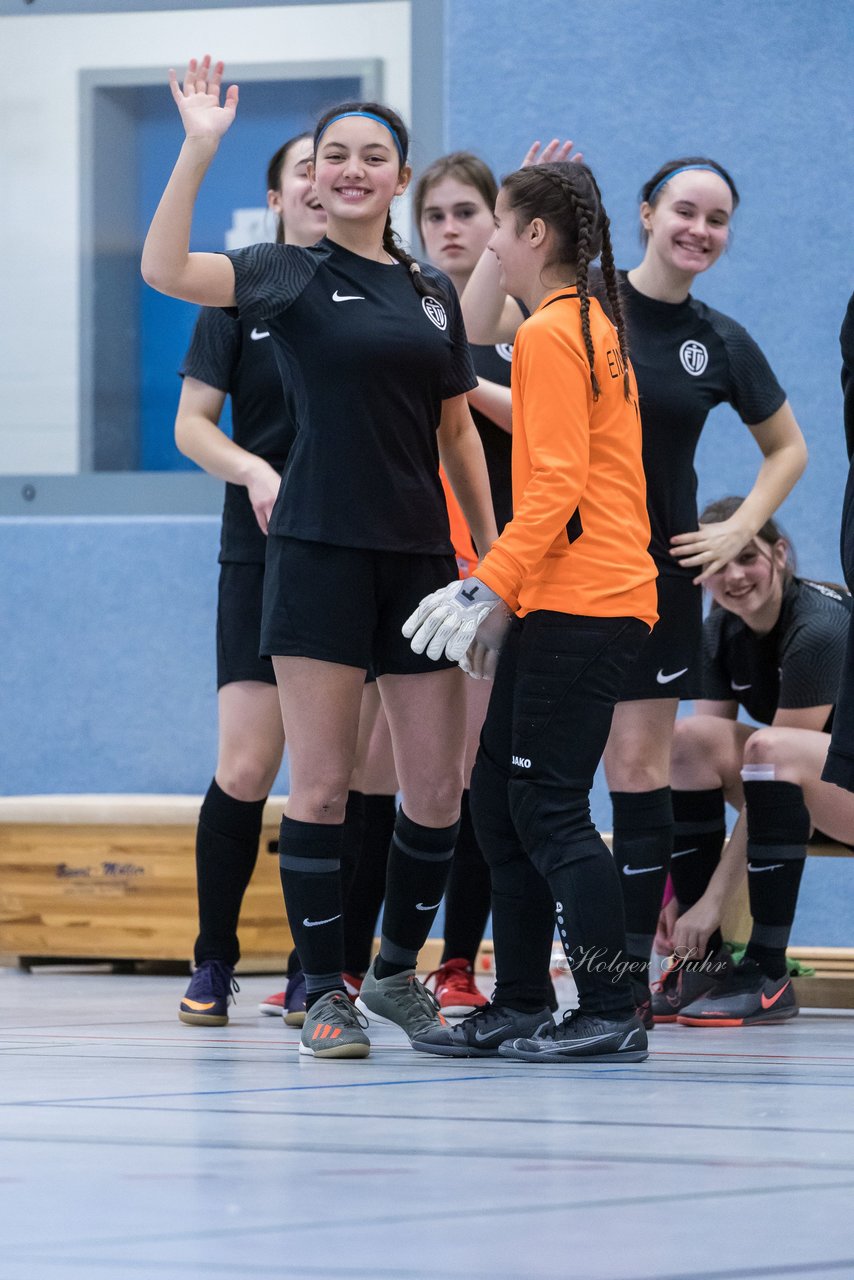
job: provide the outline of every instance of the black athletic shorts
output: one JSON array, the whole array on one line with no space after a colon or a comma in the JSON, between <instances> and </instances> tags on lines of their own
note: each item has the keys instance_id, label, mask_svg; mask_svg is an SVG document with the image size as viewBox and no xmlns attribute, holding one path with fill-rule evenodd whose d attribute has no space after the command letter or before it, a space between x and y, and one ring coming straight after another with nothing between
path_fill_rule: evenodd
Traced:
<instances>
[{"instance_id":1,"label":"black athletic shorts","mask_svg":"<svg viewBox=\"0 0 854 1280\"><path fill-rule=\"evenodd\" d=\"M702 697L702 671L703 659L702 636L702 587L694 586L689 577L660 574L657 580L659 620L641 649L638 657L627 673L620 701L673 698L694 699Z\"/></svg>"},{"instance_id":2,"label":"black athletic shorts","mask_svg":"<svg viewBox=\"0 0 854 1280\"><path fill-rule=\"evenodd\" d=\"M269 534L268 538L261 636L261 653L272 656L300 656L373 670L375 675L424 673L457 665L442 657L438 662L413 652L400 627L423 597L459 577L455 557L345 547Z\"/></svg>"},{"instance_id":3,"label":"black athletic shorts","mask_svg":"<svg viewBox=\"0 0 854 1280\"><path fill-rule=\"evenodd\" d=\"M276 685L272 661L259 657L264 571L264 564L223 562L220 567L217 618L217 688L239 681L254 681Z\"/></svg>"}]
</instances>

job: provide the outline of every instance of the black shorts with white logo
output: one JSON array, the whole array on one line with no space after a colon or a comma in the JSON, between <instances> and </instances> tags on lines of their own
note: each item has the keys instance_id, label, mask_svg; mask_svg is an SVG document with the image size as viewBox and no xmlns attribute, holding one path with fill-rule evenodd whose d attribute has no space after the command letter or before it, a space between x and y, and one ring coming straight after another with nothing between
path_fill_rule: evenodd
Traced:
<instances>
[{"instance_id":1,"label":"black shorts with white logo","mask_svg":"<svg viewBox=\"0 0 854 1280\"><path fill-rule=\"evenodd\" d=\"M409 642L401 633L402 624L425 596L453 581L458 575L455 557L347 547L269 534L268 538L260 652L272 656L300 656L373 670L376 676L387 674L417 674L456 666L445 658L435 661L413 652Z\"/></svg>"},{"instance_id":2,"label":"black shorts with white logo","mask_svg":"<svg viewBox=\"0 0 854 1280\"><path fill-rule=\"evenodd\" d=\"M627 674L620 701L654 700L668 698L693 699L702 697L702 588L692 584L691 577L660 573L657 580L659 620Z\"/></svg>"},{"instance_id":3,"label":"black shorts with white logo","mask_svg":"<svg viewBox=\"0 0 854 1280\"><path fill-rule=\"evenodd\" d=\"M264 564L254 563L223 562L220 567L217 618L217 688L240 681L253 681L276 685L272 661L259 657L264 569Z\"/></svg>"}]
</instances>

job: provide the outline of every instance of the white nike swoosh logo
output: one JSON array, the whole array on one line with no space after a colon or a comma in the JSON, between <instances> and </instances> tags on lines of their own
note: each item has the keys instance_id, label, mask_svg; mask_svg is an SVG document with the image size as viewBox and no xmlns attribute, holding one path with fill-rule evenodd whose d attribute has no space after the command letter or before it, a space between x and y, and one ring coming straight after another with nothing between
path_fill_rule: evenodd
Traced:
<instances>
[{"instance_id":1,"label":"white nike swoosh logo","mask_svg":"<svg viewBox=\"0 0 854 1280\"><path fill-rule=\"evenodd\" d=\"M687 672L688 668L687 667L666 676L660 669L657 674L656 679L659 684L666 684L671 682Z\"/></svg>"},{"instance_id":2,"label":"white nike swoosh logo","mask_svg":"<svg viewBox=\"0 0 854 1280\"><path fill-rule=\"evenodd\" d=\"M440 904L441 900L435 904L427 905L420 903L416 904L416 910L423 911L429 911L437 909Z\"/></svg>"},{"instance_id":3,"label":"white nike swoosh logo","mask_svg":"<svg viewBox=\"0 0 854 1280\"><path fill-rule=\"evenodd\" d=\"M342 913L338 913L332 917L322 920L312 921L305 917L302 924L306 927L316 927L330 923L340 918Z\"/></svg>"},{"instance_id":4,"label":"white nike swoosh logo","mask_svg":"<svg viewBox=\"0 0 854 1280\"><path fill-rule=\"evenodd\" d=\"M731 689L734 691L743 691L751 688L753 686L749 683L745 684L738 684L731 681Z\"/></svg>"},{"instance_id":5,"label":"white nike swoosh logo","mask_svg":"<svg viewBox=\"0 0 854 1280\"><path fill-rule=\"evenodd\" d=\"M748 862L748 871L751 872L758 873L782 868L784 864L774 864L766 866L756 866Z\"/></svg>"},{"instance_id":6,"label":"white nike swoosh logo","mask_svg":"<svg viewBox=\"0 0 854 1280\"><path fill-rule=\"evenodd\" d=\"M366 300L363 295L340 295L337 289L332 296L332 300L335 302L341 302L355 300Z\"/></svg>"},{"instance_id":7,"label":"white nike swoosh logo","mask_svg":"<svg viewBox=\"0 0 854 1280\"><path fill-rule=\"evenodd\" d=\"M505 1024L505 1025L485 1031L477 1030L475 1036L476 1041L481 1042L501 1033L512 1029L512 1024Z\"/></svg>"},{"instance_id":8,"label":"white nike swoosh logo","mask_svg":"<svg viewBox=\"0 0 854 1280\"><path fill-rule=\"evenodd\" d=\"M694 852L699 852L699 847L693 847L684 850L678 851L673 851L672 858L676 858L681 857Z\"/></svg>"},{"instance_id":9,"label":"white nike swoosh logo","mask_svg":"<svg viewBox=\"0 0 854 1280\"><path fill-rule=\"evenodd\" d=\"M269 331L259 331L255 328L253 328L250 334L250 338L255 341L267 338L270 336Z\"/></svg>"},{"instance_id":10,"label":"white nike swoosh logo","mask_svg":"<svg viewBox=\"0 0 854 1280\"><path fill-rule=\"evenodd\" d=\"M664 869L663 865L655 866L647 868L631 869L628 864L624 864L622 873L628 876L648 873L654 871Z\"/></svg>"}]
</instances>

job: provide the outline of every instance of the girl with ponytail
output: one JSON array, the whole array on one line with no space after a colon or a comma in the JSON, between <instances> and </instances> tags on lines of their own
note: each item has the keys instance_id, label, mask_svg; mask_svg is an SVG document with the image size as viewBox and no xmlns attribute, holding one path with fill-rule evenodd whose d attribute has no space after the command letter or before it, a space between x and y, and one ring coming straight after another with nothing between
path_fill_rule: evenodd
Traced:
<instances>
[{"instance_id":1,"label":"girl with ponytail","mask_svg":"<svg viewBox=\"0 0 854 1280\"><path fill-rule=\"evenodd\" d=\"M505 179L498 196L490 249L499 267L502 289L531 312L515 336L512 381L514 515L472 576L426 598L403 627L416 652L455 659L474 676L496 675L471 784L471 811L478 840L490 869L497 982L492 1002L453 1028L439 1027L413 1041L418 1050L448 1056L498 1055L533 1061L640 1061L647 1056L646 1030L636 1015L626 964L620 882L611 854L590 820L589 794L625 676L656 620L656 570L650 554L636 388L628 354L610 246L609 224L593 174L579 162L529 166ZM548 968L555 921L579 990L580 1010L556 1026L549 1010ZM601 256L615 323L589 291L589 266Z\"/></svg>"},{"instance_id":2,"label":"girl with ponytail","mask_svg":"<svg viewBox=\"0 0 854 1280\"><path fill-rule=\"evenodd\" d=\"M683 818L670 788L671 747L679 701L702 696L702 582L739 554L788 494L806 464L806 446L785 393L756 342L740 325L690 294L696 277L712 268L726 250L739 197L733 177L715 159L693 155L666 161L644 184L639 195L643 258L632 270L616 272L638 389L651 535L650 550L658 570L658 624L625 682L603 759L613 806L613 853L622 884L637 1005L649 1030L653 1026L647 966L677 829ZM750 430L763 457L755 481L739 511L718 524L705 526L697 517L694 453L710 412L719 403L730 403ZM462 298L467 329L472 342L511 341L522 317L514 300L501 287L491 255L483 255ZM605 282L590 282L604 304L613 306L607 252L602 255ZM536 142L525 159L532 163L540 149ZM554 140L543 154L555 154L559 144Z\"/></svg>"}]
</instances>

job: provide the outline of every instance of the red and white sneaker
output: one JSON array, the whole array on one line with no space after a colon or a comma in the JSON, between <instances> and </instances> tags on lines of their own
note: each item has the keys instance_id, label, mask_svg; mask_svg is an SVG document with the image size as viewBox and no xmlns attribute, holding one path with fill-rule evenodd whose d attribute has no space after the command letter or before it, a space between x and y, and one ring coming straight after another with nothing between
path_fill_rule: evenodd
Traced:
<instances>
[{"instance_id":1,"label":"red and white sneaker","mask_svg":"<svg viewBox=\"0 0 854 1280\"><path fill-rule=\"evenodd\" d=\"M472 966L465 958L454 958L447 961L425 978L425 985L433 980L433 990L441 1013L450 1016L467 1016L488 1005L490 1000L477 988Z\"/></svg>"},{"instance_id":2,"label":"red and white sneaker","mask_svg":"<svg viewBox=\"0 0 854 1280\"><path fill-rule=\"evenodd\" d=\"M347 996L353 1004L361 991L363 976L356 975L345 971L341 973L344 981Z\"/></svg>"},{"instance_id":3,"label":"red and white sneaker","mask_svg":"<svg viewBox=\"0 0 854 1280\"><path fill-rule=\"evenodd\" d=\"M284 990L268 997L258 1004L258 1009L261 1014L273 1016L283 1016L286 994Z\"/></svg>"}]
</instances>

